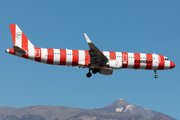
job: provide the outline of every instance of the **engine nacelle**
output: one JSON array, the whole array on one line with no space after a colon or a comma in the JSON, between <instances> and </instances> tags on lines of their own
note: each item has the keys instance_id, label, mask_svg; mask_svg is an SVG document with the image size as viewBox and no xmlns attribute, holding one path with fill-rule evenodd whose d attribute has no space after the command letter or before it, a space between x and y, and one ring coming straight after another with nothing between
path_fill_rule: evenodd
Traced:
<instances>
[{"instance_id":1,"label":"engine nacelle","mask_svg":"<svg viewBox=\"0 0 180 120\"><path fill-rule=\"evenodd\" d=\"M117 69L121 69L122 67L122 62L121 62L117 60L109 60L107 64L108 64L109 68Z\"/></svg>"},{"instance_id":2,"label":"engine nacelle","mask_svg":"<svg viewBox=\"0 0 180 120\"><path fill-rule=\"evenodd\" d=\"M113 71L113 69L111 68L101 68L99 72L100 74L107 75L112 75Z\"/></svg>"}]
</instances>

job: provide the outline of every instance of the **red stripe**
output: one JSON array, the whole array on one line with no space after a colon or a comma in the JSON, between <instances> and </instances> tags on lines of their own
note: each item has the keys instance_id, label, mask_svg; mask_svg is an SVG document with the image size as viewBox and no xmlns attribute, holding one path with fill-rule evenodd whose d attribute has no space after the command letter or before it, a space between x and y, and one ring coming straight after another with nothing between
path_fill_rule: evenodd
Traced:
<instances>
[{"instance_id":1,"label":"red stripe","mask_svg":"<svg viewBox=\"0 0 180 120\"><path fill-rule=\"evenodd\" d=\"M22 33L22 49L26 51L28 51L28 38L24 35L26 34ZM24 55L21 56L28 59L28 53Z\"/></svg>"},{"instance_id":2,"label":"red stripe","mask_svg":"<svg viewBox=\"0 0 180 120\"><path fill-rule=\"evenodd\" d=\"M158 70L163 70L164 68L165 63L164 56L160 55L158 55L158 59L160 59L159 62L160 62L158 68Z\"/></svg>"},{"instance_id":3,"label":"red stripe","mask_svg":"<svg viewBox=\"0 0 180 120\"><path fill-rule=\"evenodd\" d=\"M128 64L128 53L122 52L122 68L127 68Z\"/></svg>"},{"instance_id":4,"label":"red stripe","mask_svg":"<svg viewBox=\"0 0 180 120\"><path fill-rule=\"evenodd\" d=\"M11 49L9 49L9 53L15 55L15 52L13 48Z\"/></svg>"},{"instance_id":5,"label":"red stripe","mask_svg":"<svg viewBox=\"0 0 180 120\"><path fill-rule=\"evenodd\" d=\"M140 53L134 53L134 65L133 69L139 69L140 67Z\"/></svg>"},{"instance_id":6,"label":"red stripe","mask_svg":"<svg viewBox=\"0 0 180 120\"><path fill-rule=\"evenodd\" d=\"M146 68L144 69L152 69L153 61L153 55L151 54L146 54L147 61L146 64Z\"/></svg>"},{"instance_id":7,"label":"red stripe","mask_svg":"<svg viewBox=\"0 0 180 120\"><path fill-rule=\"evenodd\" d=\"M117 60L116 59L116 53L114 52L109 52L110 58L111 59Z\"/></svg>"},{"instance_id":8,"label":"red stripe","mask_svg":"<svg viewBox=\"0 0 180 120\"><path fill-rule=\"evenodd\" d=\"M72 66L77 66L79 61L79 51L77 50L72 50L73 57Z\"/></svg>"},{"instance_id":9,"label":"red stripe","mask_svg":"<svg viewBox=\"0 0 180 120\"><path fill-rule=\"evenodd\" d=\"M13 43L15 46L15 29L16 25L12 24L10 24L11 36L12 34Z\"/></svg>"},{"instance_id":10,"label":"red stripe","mask_svg":"<svg viewBox=\"0 0 180 120\"><path fill-rule=\"evenodd\" d=\"M60 64L58 65L65 65L66 63L66 50L62 49L60 49Z\"/></svg>"},{"instance_id":11,"label":"red stripe","mask_svg":"<svg viewBox=\"0 0 180 120\"><path fill-rule=\"evenodd\" d=\"M85 50L85 66L89 66L88 65L90 61L89 51Z\"/></svg>"},{"instance_id":12,"label":"red stripe","mask_svg":"<svg viewBox=\"0 0 180 120\"><path fill-rule=\"evenodd\" d=\"M47 64L53 64L54 56L54 50L52 49L47 49Z\"/></svg>"},{"instance_id":13,"label":"red stripe","mask_svg":"<svg viewBox=\"0 0 180 120\"><path fill-rule=\"evenodd\" d=\"M35 61L40 62L41 62L41 49L36 47L34 47L35 52L34 50L35 54Z\"/></svg>"},{"instance_id":14,"label":"red stripe","mask_svg":"<svg viewBox=\"0 0 180 120\"><path fill-rule=\"evenodd\" d=\"M28 39L22 31L22 49L25 49L23 50L28 49Z\"/></svg>"}]
</instances>

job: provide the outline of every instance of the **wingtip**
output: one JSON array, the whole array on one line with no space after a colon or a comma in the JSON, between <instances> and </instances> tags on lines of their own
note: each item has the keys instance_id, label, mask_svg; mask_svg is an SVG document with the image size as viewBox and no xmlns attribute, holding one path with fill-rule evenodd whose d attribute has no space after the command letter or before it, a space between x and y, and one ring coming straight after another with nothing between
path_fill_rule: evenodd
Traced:
<instances>
[{"instance_id":1,"label":"wingtip","mask_svg":"<svg viewBox=\"0 0 180 120\"><path fill-rule=\"evenodd\" d=\"M90 39L89 38L85 32L84 34L86 39L88 43L92 43Z\"/></svg>"}]
</instances>

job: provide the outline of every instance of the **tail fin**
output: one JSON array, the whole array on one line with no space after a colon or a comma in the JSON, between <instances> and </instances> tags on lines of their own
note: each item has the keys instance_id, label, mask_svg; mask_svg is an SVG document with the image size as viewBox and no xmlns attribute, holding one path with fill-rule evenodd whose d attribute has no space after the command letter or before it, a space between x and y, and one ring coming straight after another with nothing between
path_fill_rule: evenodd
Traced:
<instances>
[{"instance_id":1,"label":"tail fin","mask_svg":"<svg viewBox=\"0 0 180 120\"><path fill-rule=\"evenodd\" d=\"M14 24L10 24L10 28L12 36L14 46L17 46L22 49L25 50L32 48L34 48L34 46L25 35L18 26L19 25Z\"/></svg>"}]
</instances>

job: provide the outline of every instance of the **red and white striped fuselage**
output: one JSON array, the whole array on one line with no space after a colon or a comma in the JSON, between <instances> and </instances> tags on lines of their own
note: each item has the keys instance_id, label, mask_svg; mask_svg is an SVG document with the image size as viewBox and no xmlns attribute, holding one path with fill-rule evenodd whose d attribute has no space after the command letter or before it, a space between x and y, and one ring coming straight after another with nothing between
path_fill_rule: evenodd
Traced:
<instances>
[{"instance_id":1,"label":"red and white striped fuselage","mask_svg":"<svg viewBox=\"0 0 180 120\"><path fill-rule=\"evenodd\" d=\"M86 68L94 68L94 66L93 64L89 64L90 62L89 50L79 50L59 49L53 49L39 48L33 47L35 48L29 49L27 50L27 54L23 55L17 52L12 48L13 49L7 49L6 52L10 53L17 56L29 59L35 61L53 65L59 65L76 66ZM136 53L120 52L116 52L102 51L102 52L108 59L115 60L121 62L122 62L122 68L134 69L138 69L157 70L164 70L173 68L175 66L174 63L167 59L167 57L160 55L156 54ZM97 68L106 68L109 66L104 66L100 64L100 65L97 66Z\"/></svg>"},{"instance_id":2,"label":"red and white striped fuselage","mask_svg":"<svg viewBox=\"0 0 180 120\"><path fill-rule=\"evenodd\" d=\"M77 66L83 68L89 68L89 74L88 72L87 77L91 76L90 70L95 70L91 72L95 73L98 72L101 74L107 75L111 75L114 68L115 69L127 68L130 69L139 69L154 70L156 75L156 70L163 70L170 69L175 67L175 64L166 57L161 55L155 54L137 53L119 52L99 51L99 50L90 40L85 33L86 38L90 48L90 50L81 50L59 49L55 49L39 48L35 47L20 29L17 25L13 24L10 24L10 27L14 46L11 49L7 49L6 52L14 55L35 61L48 64L55 65Z\"/></svg>"}]
</instances>

